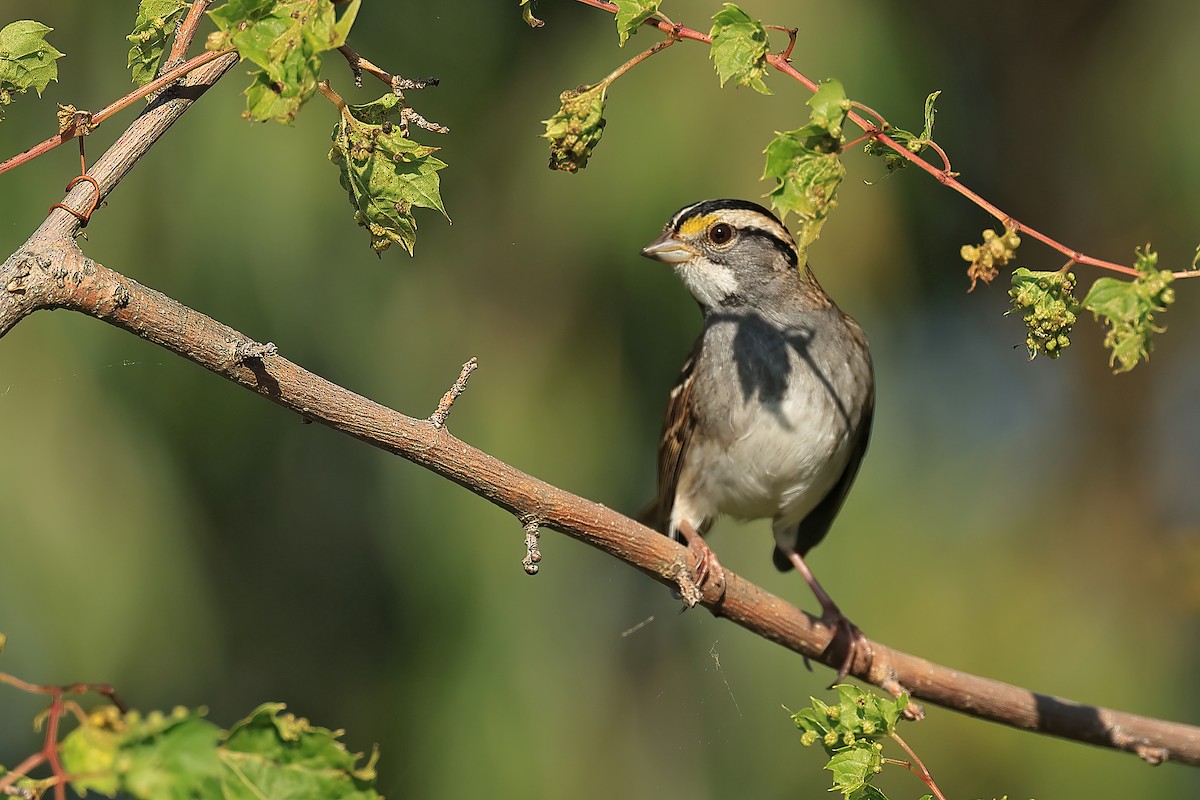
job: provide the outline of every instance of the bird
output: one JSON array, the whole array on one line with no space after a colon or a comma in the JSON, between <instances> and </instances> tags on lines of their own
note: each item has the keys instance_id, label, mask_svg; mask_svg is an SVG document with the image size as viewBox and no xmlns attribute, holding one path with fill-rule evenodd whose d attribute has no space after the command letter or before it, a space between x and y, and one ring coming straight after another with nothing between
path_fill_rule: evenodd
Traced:
<instances>
[{"instance_id":1,"label":"bird","mask_svg":"<svg viewBox=\"0 0 1200 800\"><path fill-rule=\"evenodd\" d=\"M723 569L704 536L721 514L744 520L770 519L774 538L773 562L782 572L795 568L805 579L822 608L821 620L833 631L829 646L844 640L846 650L837 681L846 677L860 646L871 652L863 634L842 612L805 563L805 555L825 538L857 475L870 439L875 399L874 369L866 337L858 323L840 310L821 287L792 235L776 215L755 202L716 198L685 206L670 218L659 237L641 250L642 256L670 265L699 305L704 326L669 396L658 452L657 494L641 518L647 525L687 545L695 558L695 586L724 581Z\"/></svg>"}]
</instances>

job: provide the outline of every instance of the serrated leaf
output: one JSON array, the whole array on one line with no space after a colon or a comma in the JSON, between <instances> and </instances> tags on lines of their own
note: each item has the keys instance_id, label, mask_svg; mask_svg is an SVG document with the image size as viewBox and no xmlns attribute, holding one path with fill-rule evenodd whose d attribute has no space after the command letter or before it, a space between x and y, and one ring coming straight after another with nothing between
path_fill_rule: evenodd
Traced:
<instances>
[{"instance_id":1,"label":"serrated leaf","mask_svg":"<svg viewBox=\"0 0 1200 800\"><path fill-rule=\"evenodd\" d=\"M1151 334L1163 331L1154 324L1155 317L1175 301L1175 293L1171 286L1173 276L1170 270L1157 270L1157 255L1147 247L1145 251L1138 250L1136 265L1139 275L1133 281L1124 281L1108 277L1097 279L1084 299L1083 306L1109 326L1103 343L1110 351L1110 364L1116 373L1127 372L1149 357L1152 347Z\"/></svg>"},{"instance_id":2,"label":"serrated leaf","mask_svg":"<svg viewBox=\"0 0 1200 800\"><path fill-rule=\"evenodd\" d=\"M884 792L872 784L866 784L858 790L847 795L847 800L889 800ZM931 800L927 794L922 800Z\"/></svg>"},{"instance_id":3,"label":"serrated leaf","mask_svg":"<svg viewBox=\"0 0 1200 800\"><path fill-rule=\"evenodd\" d=\"M932 138L932 134L936 112L935 104L937 99L943 90L936 90L928 95L925 102L924 111L924 126L921 134L919 138L923 141L927 141Z\"/></svg>"},{"instance_id":4,"label":"serrated leaf","mask_svg":"<svg viewBox=\"0 0 1200 800\"><path fill-rule=\"evenodd\" d=\"M767 71L766 57L768 50L767 33L761 22L752 18L733 3L724 3L724 8L713 16L714 24L710 32L712 39L710 53L722 87L730 80L752 88L763 94L773 94L763 80Z\"/></svg>"},{"instance_id":5,"label":"serrated leaf","mask_svg":"<svg viewBox=\"0 0 1200 800\"><path fill-rule=\"evenodd\" d=\"M220 758L225 767L222 798L229 800L259 800L263 798L337 798L341 800L374 800L381 797L375 790L375 755L360 766L361 755L350 753L339 740L340 732L312 725L308 720L285 713L283 704L263 704L247 718L231 728L220 750Z\"/></svg>"},{"instance_id":6,"label":"serrated leaf","mask_svg":"<svg viewBox=\"0 0 1200 800\"><path fill-rule=\"evenodd\" d=\"M70 783L77 792L92 791L111 797L119 793L149 800L182 800L193 797L218 796L222 768L217 756L217 745L221 735L220 729L203 718L203 712L178 708L169 715L154 711L144 716L136 712L123 713L109 705L92 712L84 723L65 737L60 748L64 769L74 776Z\"/></svg>"},{"instance_id":7,"label":"serrated leaf","mask_svg":"<svg viewBox=\"0 0 1200 800\"><path fill-rule=\"evenodd\" d=\"M550 141L550 169L574 173L586 166L594 149L602 137L606 122L604 118L607 84L602 83L594 86L582 86L577 89L564 91L560 95L560 109L548 119L543 121L547 131L541 136Z\"/></svg>"},{"instance_id":8,"label":"serrated leaf","mask_svg":"<svg viewBox=\"0 0 1200 800\"><path fill-rule=\"evenodd\" d=\"M396 242L412 255L415 243L416 222L411 210L419 207L433 209L447 215L440 194L440 180L437 172L447 165L431 155L439 148L422 145L407 138L402 113L402 101L392 92L371 103L347 106L333 131L333 146L328 157L340 169L340 181L355 209L355 222L369 230L372 248L381 253Z\"/></svg>"},{"instance_id":9,"label":"serrated leaf","mask_svg":"<svg viewBox=\"0 0 1200 800\"><path fill-rule=\"evenodd\" d=\"M191 4L186 0L142 0L133 30L126 38L132 45L128 55L128 67L131 71L133 80L139 86L144 85L155 78L165 47L165 43L184 11Z\"/></svg>"},{"instance_id":10,"label":"serrated leaf","mask_svg":"<svg viewBox=\"0 0 1200 800\"><path fill-rule=\"evenodd\" d=\"M924 107L924 127L919 135L903 129L890 127L885 131L891 138L914 154L922 152L932 140L932 134L936 112L935 103L942 90L937 90L927 96ZM874 139L870 139L864 146L864 153L884 158L886 169L890 173L908 166L910 162L898 152Z\"/></svg>"},{"instance_id":11,"label":"serrated leaf","mask_svg":"<svg viewBox=\"0 0 1200 800\"><path fill-rule=\"evenodd\" d=\"M873 776L881 766L881 756L867 744L863 746L851 747L836 752L824 768L833 772L833 789L846 794L862 789L869 777Z\"/></svg>"},{"instance_id":12,"label":"serrated leaf","mask_svg":"<svg viewBox=\"0 0 1200 800\"><path fill-rule=\"evenodd\" d=\"M32 87L40 96L51 81L57 81L58 75L56 60L64 55L46 41L45 35L54 29L33 20L23 20L9 24L0 30L0 106L7 105L13 102L13 93L23 93Z\"/></svg>"},{"instance_id":13,"label":"serrated leaf","mask_svg":"<svg viewBox=\"0 0 1200 800\"><path fill-rule=\"evenodd\" d=\"M806 127L796 131L780 132L765 150L766 160L763 179L774 179L777 186L767 195L784 220L789 213L796 213L800 220L800 229L796 238L798 247L805 248L818 238L822 227L831 210L836 206L836 192L845 176L845 168L837 153L824 153L809 147L807 143L812 140L811 132Z\"/></svg>"},{"instance_id":14,"label":"serrated leaf","mask_svg":"<svg viewBox=\"0 0 1200 800\"><path fill-rule=\"evenodd\" d=\"M247 91L247 117L255 121L275 120L290 125L301 106L315 94L321 63L321 54L344 44L362 0L351 0L338 18L331 0L230 0L208 13L219 29L219 33L211 35L206 46L211 49L235 48L241 57L257 65L260 69L252 74L252 82Z\"/></svg>"},{"instance_id":15,"label":"serrated leaf","mask_svg":"<svg viewBox=\"0 0 1200 800\"><path fill-rule=\"evenodd\" d=\"M530 27L535 28L542 27L545 23L533 15L531 0L520 0L519 5L521 9L523 19Z\"/></svg>"},{"instance_id":16,"label":"serrated leaf","mask_svg":"<svg viewBox=\"0 0 1200 800\"><path fill-rule=\"evenodd\" d=\"M811 109L809 127L824 134L825 141L820 144L813 142L809 144L818 149L833 150L839 148L844 140L843 127L847 113L851 109L851 104L840 81L833 79L828 79L819 85L818 90L805 102Z\"/></svg>"},{"instance_id":17,"label":"serrated leaf","mask_svg":"<svg viewBox=\"0 0 1200 800\"><path fill-rule=\"evenodd\" d=\"M264 704L226 733L202 717L204 712L177 709L169 715L154 711L142 717L138 712L123 713L109 705L91 713L83 724L65 737L59 749L65 770L72 776L70 782L76 793L95 792L109 797L128 796L144 800L190 800L194 798L221 798L225 800L261 800L265 798L338 798L342 800L377 800L375 754L364 764L339 741L340 733L319 727L285 712L283 704Z\"/></svg>"},{"instance_id":18,"label":"serrated leaf","mask_svg":"<svg viewBox=\"0 0 1200 800\"><path fill-rule=\"evenodd\" d=\"M661 4L661 0L615 0L617 9L615 16L615 22L619 38L619 43L622 48L632 34L637 32L641 25L656 14Z\"/></svg>"}]
</instances>

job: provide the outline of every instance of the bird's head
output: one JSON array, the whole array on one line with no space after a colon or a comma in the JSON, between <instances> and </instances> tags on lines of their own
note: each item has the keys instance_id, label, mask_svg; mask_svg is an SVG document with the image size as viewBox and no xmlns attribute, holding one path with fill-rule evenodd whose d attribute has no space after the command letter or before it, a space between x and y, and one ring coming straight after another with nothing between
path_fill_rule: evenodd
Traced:
<instances>
[{"instance_id":1,"label":"bird's head","mask_svg":"<svg viewBox=\"0 0 1200 800\"><path fill-rule=\"evenodd\" d=\"M740 200L719 199L700 202L684 207L671 218L660 237L640 251L642 255L671 265L703 308L708 309L760 303L763 297L794 281L803 274L798 268L799 253L793 237L774 214L758 204Z\"/></svg>"}]
</instances>

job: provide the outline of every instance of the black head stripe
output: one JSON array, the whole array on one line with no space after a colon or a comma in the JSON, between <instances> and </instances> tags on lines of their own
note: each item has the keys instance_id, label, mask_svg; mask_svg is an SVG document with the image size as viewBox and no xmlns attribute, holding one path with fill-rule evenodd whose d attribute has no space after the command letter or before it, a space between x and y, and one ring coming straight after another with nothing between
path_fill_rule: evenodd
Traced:
<instances>
[{"instance_id":1,"label":"black head stripe","mask_svg":"<svg viewBox=\"0 0 1200 800\"><path fill-rule=\"evenodd\" d=\"M745 210L762 214L779 223L778 218L770 211L761 205L749 201L734 199L715 199L692 204L684 207L673 216L670 225L671 229L677 232L680 226L685 220L698 216L710 214L720 210L731 209Z\"/></svg>"},{"instance_id":2,"label":"black head stripe","mask_svg":"<svg viewBox=\"0 0 1200 800\"><path fill-rule=\"evenodd\" d=\"M798 264L798 255L794 246L789 242L785 242L772 232L760 228L746 227L739 230L740 235L759 238L769 243L783 254L792 268L796 268Z\"/></svg>"}]
</instances>

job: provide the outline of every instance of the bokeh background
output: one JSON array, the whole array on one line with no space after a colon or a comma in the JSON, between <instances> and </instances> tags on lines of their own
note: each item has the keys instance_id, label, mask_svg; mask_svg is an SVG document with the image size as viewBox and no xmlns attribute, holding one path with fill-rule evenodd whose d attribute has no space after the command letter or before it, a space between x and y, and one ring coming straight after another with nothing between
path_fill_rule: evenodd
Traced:
<instances>
[{"instance_id":1,"label":"bokeh background","mask_svg":"<svg viewBox=\"0 0 1200 800\"><path fill-rule=\"evenodd\" d=\"M390 797L820 797L828 783L819 753L802 749L784 710L825 694L829 673L704 612L681 613L667 590L612 559L557 534L544 535L542 574L525 576L521 527L503 512L412 465L311 424L123 332L66 312L34 315L0 341L0 628L9 638L0 668L37 682L110 681L138 708L202 705L224 726L269 699L345 734L351 749L382 748L380 788ZM96 259L235 327L332 380L415 416L426 416L469 355L481 365L449 422L454 434L556 485L632 513L649 497L663 400L700 324L694 305L669 271L636 256L678 206L710 196L760 197L761 151L774 132L804 123L806 91L772 74L773 97L718 86L704 47L682 43L631 72L611 90L606 134L589 168L577 176L549 172L540 131L563 89L598 79L656 36L644 31L619 51L609 16L566 0L541 0L542 31L524 27L514 2L364 3L351 43L371 59L404 75L441 77L441 87L409 95L423 115L445 124L443 194L454 225L422 212L416 256L372 253L325 158L334 110L317 97L291 129L241 121L242 66L188 113L94 217L84 248ZM878 370L879 404L873 448L842 516L811 562L829 590L869 635L941 662L1075 700L1198 722L1200 532L1197 291L1183 283L1152 361L1124 377L1109 374L1098 325L1082 319L1066 357L1029 363L1002 281L968 295L959 245L979 240L986 216L915 170L885 178L881 162L852 153L839 207L810 255L824 286L869 332ZM812 77L839 76L850 93L904 127L918 126L925 94L943 88L935 134L968 184L1016 216L1095 256L1130 261L1135 246L1151 240L1167 265L1186 267L1200 238L1200 150L1190 145L1200 119L1199 6L1165 0L745 2L750 14L800 27L794 64ZM935 709L905 733L952 798L1200 797L1200 771L1030 735ZM0 150L11 155L53 132L53 100L97 109L130 88L124 61L135 2L0 0L0 22L32 16L54 27L63 82L6 110ZM76 170L69 146L0 178L0 251L18 248ZM767 524L722 524L711 539L725 565L812 609L804 584L771 568ZM12 764L35 749L35 699L0 691L0 763ZM701 29L717 5L673 0L663 10ZM358 90L334 56L326 71L344 96L370 100L382 87ZM1021 264L1056 269L1061 257L1027 242ZM88 140L94 158L118 134L129 111ZM882 783L903 798L924 792L903 773Z\"/></svg>"}]
</instances>

